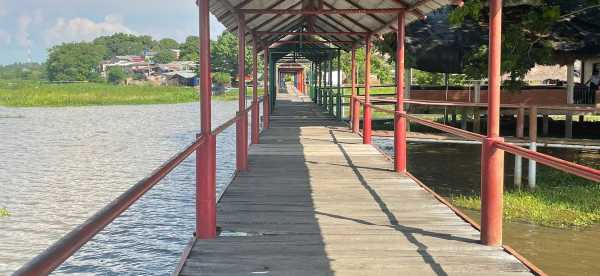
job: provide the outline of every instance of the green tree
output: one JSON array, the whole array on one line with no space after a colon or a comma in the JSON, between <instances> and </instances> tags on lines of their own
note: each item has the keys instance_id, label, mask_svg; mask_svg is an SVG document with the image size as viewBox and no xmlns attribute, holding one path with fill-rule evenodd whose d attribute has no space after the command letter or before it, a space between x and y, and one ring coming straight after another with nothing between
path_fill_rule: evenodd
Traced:
<instances>
[{"instance_id":1,"label":"green tree","mask_svg":"<svg viewBox=\"0 0 600 276\"><path fill-rule=\"evenodd\" d=\"M168 49L164 49L154 56L153 60L157 63L164 64L172 62L176 60L176 53Z\"/></svg>"},{"instance_id":2,"label":"green tree","mask_svg":"<svg viewBox=\"0 0 600 276\"><path fill-rule=\"evenodd\" d=\"M121 84L127 77L127 73L120 67L112 67L108 70L108 74L107 79L109 83L116 84Z\"/></svg>"},{"instance_id":3,"label":"green tree","mask_svg":"<svg viewBox=\"0 0 600 276\"><path fill-rule=\"evenodd\" d=\"M385 59L383 55L376 51L371 54L371 74L376 75L383 84L394 83L393 66L393 62L392 64L387 60ZM365 61L365 53L364 48L360 48L356 50L356 61L358 77L357 82L360 83L364 83L365 77ZM349 82L351 77L351 52L342 52L341 59L342 66L342 70L347 78L347 82Z\"/></svg>"},{"instance_id":4,"label":"green tree","mask_svg":"<svg viewBox=\"0 0 600 276\"><path fill-rule=\"evenodd\" d=\"M94 44L102 46L107 49L103 58L108 59L112 58L116 56L131 55L142 55L144 52L144 50L148 50L156 48L157 43L149 36L136 36L131 34L117 33L110 36L104 36L96 38L93 42Z\"/></svg>"},{"instance_id":5,"label":"green tree","mask_svg":"<svg viewBox=\"0 0 600 276\"><path fill-rule=\"evenodd\" d=\"M90 43L81 42L79 43L65 43L61 45L55 46L49 50L49 54L47 64L47 71L49 80L54 81L95 81L99 80L98 67L106 51L104 47Z\"/></svg>"},{"instance_id":6,"label":"green tree","mask_svg":"<svg viewBox=\"0 0 600 276\"><path fill-rule=\"evenodd\" d=\"M199 37L195 36L190 36L186 38L185 42L181 44L179 48L181 51L180 58L181 60L192 61L197 61L199 58Z\"/></svg>"},{"instance_id":7,"label":"green tree","mask_svg":"<svg viewBox=\"0 0 600 276\"><path fill-rule=\"evenodd\" d=\"M519 12L516 17L509 14L503 18L502 61L501 65L503 73L508 73L513 83L517 83L537 64L552 64L553 51L550 31L562 18L560 4L566 0L527 0L525 1L506 1L505 6L518 5ZM488 15L486 1L478 0L467 0L462 8L455 9L450 15L450 23L460 25L466 20L473 20L485 23ZM487 76L487 69L488 49L487 45L482 45L474 50L465 57L465 73L474 78L483 78ZM591 4L599 4L599 0L585 0Z\"/></svg>"},{"instance_id":8,"label":"green tree","mask_svg":"<svg viewBox=\"0 0 600 276\"><path fill-rule=\"evenodd\" d=\"M161 39L158 43L158 48L161 50L165 50L178 49L180 45L179 44L176 40L169 38L163 38L165 39Z\"/></svg>"},{"instance_id":9,"label":"green tree","mask_svg":"<svg viewBox=\"0 0 600 276\"><path fill-rule=\"evenodd\" d=\"M238 75L238 59L239 45L237 36L230 32L226 31L219 36L216 41L211 41L211 65L214 71L227 72L236 79ZM248 75L250 75L252 71L252 62L253 60L251 47L246 47L245 54L245 70ZM258 60L259 68L261 68L262 60L259 55Z\"/></svg>"}]
</instances>

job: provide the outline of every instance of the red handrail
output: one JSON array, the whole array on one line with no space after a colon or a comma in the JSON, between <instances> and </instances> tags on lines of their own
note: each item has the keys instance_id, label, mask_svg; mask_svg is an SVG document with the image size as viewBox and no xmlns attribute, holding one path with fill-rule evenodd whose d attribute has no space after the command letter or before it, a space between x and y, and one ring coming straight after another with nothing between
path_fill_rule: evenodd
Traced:
<instances>
[{"instance_id":1,"label":"red handrail","mask_svg":"<svg viewBox=\"0 0 600 276\"><path fill-rule=\"evenodd\" d=\"M499 149L503 150L512 154L524 157L535 161L539 163L559 170L565 172L576 175L583 178L597 182L600 182L600 170L581 165L538 152L523 148L513 144L502 141L495 141L494 146ZM428 120L422 119L406 113L400 113L399 115L411 121L445 132L467 139L475 141L483 142L486 137L483 135L456 128ZM371 103L369 105L372 109L391 114L395 114L395 111L388 109L378 107ZM365 105L365 101L357 97L358 102Z\"/></svg>"},{"instance_id":2,"label":"red handrail","mask_svg":"<svg viewBox=\"0 0 600 276\"><path fill-rule=\"evenodd\" d=\"M13 275L25 275L29 276L48 275L58 267L98 233L118 217L147 192L152 188L188 157L202 146L206 141L206 136L199 136L196 140L151 173L151 175L140 181L130 188L76 228L72 230L41 253L21 267L19 270L15 271ZM215 136L222 132L240 119L244 113L251 111L254 106L254 103L241 112L237 112L235 117L227 121L212 131L211 135ZM262 103L263 99L260 99L256 104Z\"/></svg>"}]
</instances>

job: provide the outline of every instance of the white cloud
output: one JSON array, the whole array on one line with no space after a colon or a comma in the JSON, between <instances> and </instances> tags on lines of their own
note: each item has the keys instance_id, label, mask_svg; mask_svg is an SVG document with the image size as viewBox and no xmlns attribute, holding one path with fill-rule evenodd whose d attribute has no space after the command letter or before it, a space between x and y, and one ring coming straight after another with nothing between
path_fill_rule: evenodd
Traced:
<instances>
[{"instance_id":1,"label":"white cloud","mask_svg":"<svg viewBox=\"0 0 600 276\"><path fill-rule=\"evenodd\" d=\"M30 38L29 28L32 22L33 22L33 18L29 16L25 15L22 15L17 18L17 31L15 37L16 40L22 48L31 48L32 44L32 42Z\"/></svg>"},{"instance_id":2,"label":"white cloud","mask_svg":"<svg viewBox=\"0 0 600 276\"><path fill-rule=\"evenodd\" d=\"M11 43L12 39L9 33L5 31L0 29L0 46L5 45L9 45Z\"/></svg>"},{"instance_id":3,"label":"white cloud","mask_svg":"<svg viewBox=\"0 0 600 276\"><path fill-rule=\"evenodd\" d=\"M45 40L48 45L52 45L64 42L90 41L99 36L122 32L123 33L134 33L133 31L124 25L121 17L116 15L107 15L102 22L95 22L87 18L83 18L79 17L68 20L62 18L58 18L55 25L48 30L45 35Z\"/></svg>"}]
</instances>

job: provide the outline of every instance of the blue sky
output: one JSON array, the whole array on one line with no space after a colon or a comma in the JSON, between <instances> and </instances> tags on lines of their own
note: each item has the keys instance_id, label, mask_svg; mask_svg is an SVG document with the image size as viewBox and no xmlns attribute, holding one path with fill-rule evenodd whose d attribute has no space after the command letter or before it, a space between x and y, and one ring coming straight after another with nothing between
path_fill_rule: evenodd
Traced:
<instances>
[{"instance_id":1,"label":"blue sky","mask_svg":"<svg viewBox=\"0 0 600 276\"><path fill-rule=\"evenodd\" d=\"M121 32L150 35L156 38L170 37L182 42L188 35L198 35L198 13L194 0L0 0L0 64L8 64L16 62L26 62L30 51L33 61L41 62L47 58L47 49L51 46L65 42L80 41L89 41L98 36ZM211 15L211 36L214 40L225 28Z\"/></svg>"}]
</instances>

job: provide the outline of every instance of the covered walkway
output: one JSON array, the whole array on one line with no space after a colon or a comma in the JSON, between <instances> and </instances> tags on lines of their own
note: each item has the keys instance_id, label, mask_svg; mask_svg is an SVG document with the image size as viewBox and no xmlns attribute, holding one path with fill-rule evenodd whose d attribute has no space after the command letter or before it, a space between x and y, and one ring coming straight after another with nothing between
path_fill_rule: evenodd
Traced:
<instances>
[{"instance_id":1,"label":"covered walkway","mask_svg":"<svg viewBox=\"0 0 600 276\"><path fill-rule=\"evenodd\" d=\"M241 173L232 182L218 205L217 224L222 232L215 240L196 240L180 275L401 275L530 275L529 270L513 256L499 247L490 247L479 244L479 232L409 177L395 173L393 163L373 146L362 143L362 138L352 132L343 124L325 113L307 97L298 97L280 93L271 118L271 127L260 135L261 144L252 146L249 153L249 171Z\"/></svg>"}]
</instances>

